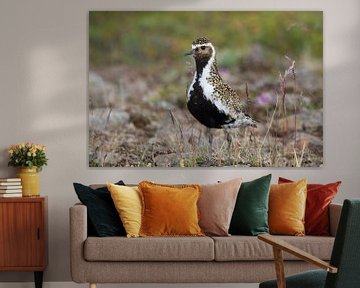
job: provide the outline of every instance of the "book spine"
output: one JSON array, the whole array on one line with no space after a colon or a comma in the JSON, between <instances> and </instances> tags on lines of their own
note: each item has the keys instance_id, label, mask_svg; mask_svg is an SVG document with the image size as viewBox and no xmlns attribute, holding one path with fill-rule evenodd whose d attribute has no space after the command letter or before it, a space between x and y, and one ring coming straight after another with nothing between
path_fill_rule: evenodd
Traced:
<instances>
[{"instance_id":1,"label":"book spine","mask_svg":"<svg viewBox=\"0 0 360 288\"><path fill-rule=\"evenodd\" d=\"M0 178L0 182L21 182L21 178Z\"/></svg>"},{"instance_id":2,"label":"book spine","mask_svg":"<svg viewBox=\"0 0 360 288\"><path fill-rule=\"evenodd\" d=\"M0 182L0 186L16 186L21 185L21 182Z\"/></svg>"}]
</instances>

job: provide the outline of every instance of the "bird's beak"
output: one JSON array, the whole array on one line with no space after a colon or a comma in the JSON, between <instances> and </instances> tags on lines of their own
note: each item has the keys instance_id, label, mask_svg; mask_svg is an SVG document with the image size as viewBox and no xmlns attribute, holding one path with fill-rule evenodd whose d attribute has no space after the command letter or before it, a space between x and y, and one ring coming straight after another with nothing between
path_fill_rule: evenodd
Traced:
<instances>
[{"instance_id":1,"label":"bird's beak","mask_svg":"<svg viewBox=\"0 0 360 288\"><path fill-rule=\"evenodd\" d=\"M193 55L193 51L191 50L187 52L183 55L185 56L188 56Z\"/></svg>"}]
</instances>

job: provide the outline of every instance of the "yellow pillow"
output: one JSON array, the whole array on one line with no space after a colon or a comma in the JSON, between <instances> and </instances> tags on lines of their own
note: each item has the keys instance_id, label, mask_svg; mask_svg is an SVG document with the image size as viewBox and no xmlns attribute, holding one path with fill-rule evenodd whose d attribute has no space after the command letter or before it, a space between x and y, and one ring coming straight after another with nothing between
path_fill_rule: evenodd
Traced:
<instances>
[{"instance_id":1,"label":"yellow pillow","mask_svg":"<svg viewBox=\"0 0 360 288\"><path fill-rule=\"evenodd\" d=\"M127 234L127 237L139 237L139 232L141 224L141 211L142 209L140 192L137 187L132 187L116 185L108 183L107 187L111 194L115 206L120 217Z\"/></svg>"},{"instance_id":2,"label":"yellow pillow","mask_svg":"<svg viewBox=\"0 0 360 288\"><path fill-rule=\"evenodd\" d=\"M142 223L140 231L140 236L188 236L186 235L204 236L198 223L199 221L197 204L200 194L200 185L187 185L179 186L155 184L147 181L142 181L138 186L141 192L143 210L142 217Z\"/></svg>"},{"instance_id":3,"label":"yellow pillow","mask_svg":"<svg viewBox=\"0 0 360 288\"><path fill-rule=\"evenodd\" d=\"M275 184L271 185L269 197L269 228L271 234L294 235L299 236L303 236L305 233L304 223L307 191L307 180L303 179L297 182L281 184Z\"/></svg>"}]
</instances>

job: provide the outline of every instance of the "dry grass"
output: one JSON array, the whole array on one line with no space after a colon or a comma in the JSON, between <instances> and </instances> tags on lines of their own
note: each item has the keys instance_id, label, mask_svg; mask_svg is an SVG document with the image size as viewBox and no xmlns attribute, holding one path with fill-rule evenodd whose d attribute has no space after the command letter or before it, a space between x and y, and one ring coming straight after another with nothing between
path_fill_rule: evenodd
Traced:
<instances>
[{"instance_id":1,"label":"dry grass","mask_svg":"<svg viewBox=\"0 0 360 288\"><path fill-rule=\"evenodd\" d=\"M278 87L275 92L277 100L269 110L265 120L260 123L258 128L242 128L228 130L226 134L222 129L212 129L213 143L210 151L209 136L205 128L194 119L185 108L162 108L142 102L137 99L122 100L124 110L129 112L131 121L119 127L113 127L108 123L114 107L109 105L104 129L96 129L90 126L89 135L89 166L94 167L207 167L213 166L220 167L224 166L241 167L301 167L306 166L317 167L322 165L322 150L313 149L308 141L299 138L301 129L298 125L298 115L302 110L302 98L303 92L299 89L296 76L295 61L288 58L289 67L279 75ZM296 95L297 99L292 103L291 112L287 111L287 97L289 83L292 88L292 95ZM288 116L293 117L288 121L283 122ZM246 95L249 95L248 87L246 83ZM134 113L134 106L138 109ZM147 113L142 113L142 108ZM141 120L143 116L145 120Z\"/></svg>"}]
</instances>

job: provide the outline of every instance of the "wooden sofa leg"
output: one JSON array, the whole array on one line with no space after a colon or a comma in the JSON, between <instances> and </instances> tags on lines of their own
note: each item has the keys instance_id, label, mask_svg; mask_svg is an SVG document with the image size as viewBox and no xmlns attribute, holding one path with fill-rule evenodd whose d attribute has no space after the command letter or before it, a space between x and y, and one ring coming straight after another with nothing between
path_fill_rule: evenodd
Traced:
<instances>
[{"instance_id":1,"label":"wooden sofa leg","mask_svg":"<svg viewBox=\"0 0 360 288\"><path fill-rule=\"evenodd\" d=\"M89 288L96 288L96 283L89 283Z\"/></svg>"}]
</instances>

